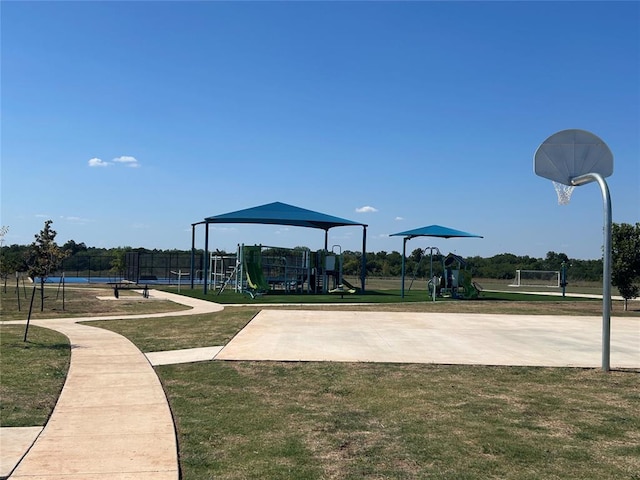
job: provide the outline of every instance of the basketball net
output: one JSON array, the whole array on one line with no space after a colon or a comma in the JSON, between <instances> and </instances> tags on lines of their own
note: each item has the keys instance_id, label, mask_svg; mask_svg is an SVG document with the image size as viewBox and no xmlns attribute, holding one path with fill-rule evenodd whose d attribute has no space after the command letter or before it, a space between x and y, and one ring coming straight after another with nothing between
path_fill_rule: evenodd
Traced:
<instances>
[{"instance_id":1,"label":"basketball net","mask_svg":"<svg viewBox=\"0 0 640 480\"><path fill-rule=\"evenodd\" d=\"M558 205L566 205L570 203L570 199L575 186L571 185L566 185L558 182L552 181L553 184L558 197Z\"/></svg>"}]
</instances>

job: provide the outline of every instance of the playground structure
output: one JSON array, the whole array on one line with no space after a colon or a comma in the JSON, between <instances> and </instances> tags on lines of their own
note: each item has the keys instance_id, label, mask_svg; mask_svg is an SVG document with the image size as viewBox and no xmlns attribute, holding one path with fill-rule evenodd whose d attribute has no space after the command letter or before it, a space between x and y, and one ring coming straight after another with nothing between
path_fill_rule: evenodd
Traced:
<instances>
[{"instance_id":1,"label":"playground structure","mask_svg":"<svg viewBox=\"0 0 640 480\"><path fill-rule=\"evenodd\" d=\"M389 235L392 236L403 236L401 297L404 298L405 294L405 274L406 244L411 239L419 237L456 238L483 238L482 236L471 233L437 225L428 226ZM433 275L433 252L437 251L440 256L440 251L435 247L428 247L423 251L430 250L431 264L429 286L434 302L438 293L442 291L443 286L440 284L442 280L438 281ZM467 287L468 296L462 298L476 298L481 290L480 287L472 282L469 275L468 283L465 278L463 285ZM444 288L448 288L451 295L456 295L455 298L459 298L457 291L459 287L456 284L455 291L453 286L446 287L446 276ZM471 293L475 288L475 296ZM462 260L460 256L455 258Z\"/></svg>"},{"instance_id":2,"label":"playground structure","mask_svg":"<svg viewBox=\"0 0 640 480\"><path fill-rule=\"evenodd\" d=\"M257 245L250 246L239 244L235 255L227 254L223 255L212 253L209 260L210 284L218 295L230 288L236 292L248 294L253 298L270 292L320 294L333 293L342 294L356 292L356 288L342 279L342 265L343 259L340 247L334 244L331 251L325 250L311 251L307 248L298 247L293 249L280 247Z\"/></svg>"},{"instance_id":3,"label":"playground structure","mask_svg":"<svg viewBox=\"0 0 640 480\"><path fill-rule=\"evenodd\" d=\"M202 221L192 224L192 247L191 276L193 289L196 268L195 257L195 247L196 227L203 224L205 228L205 240L204 245L205 258L209 258L209 225L220 223L264 224L275 225L284 225L318 229L324 231L324 250L328 252L328 233L331 228L343 226L359 226L363 227L362 244L361 292L365 292L366 260L366 233L367 225L349 220L298 207L280 202L272 202L272 203L219 215L207 217ZM207 293L210 277L208 273L209 263L204 262L203 293ZM242 264L240 258L238 263Z\"/></svg>"},{"instance_id":4,"label":"playground structure","mask_svg":"<svg viewBox=\"0 0 640 480\"><path fill-rule=\"evenodd\" d=\"M451 296L452 298L477 299L481 289L477 283L473 282L471 274L465 269L466 263L462 258L450 252L444 260L445 275L441 280L440 296Z\"/></svg>"},{"instance_id":5,"label":"playground structure","mask_svg":"<svg viewBox=\"0 0 640 480\"><path fill-rule=\"evenodd\" d=\"M463 258L450 252L445 258L436 247L428 247L424 251L430 250L430 273L427 282L428 291L433 301L438 297L445 298L445 297L457 299L477 299L482 289L480 285L473 281L471 273L466 270L466 263ZM434 271L433 259L435 251L440 258L439 261L440 265L436 264L436 268ZM410 290L414 280L418 265L416 267L409 289ZM425 255L421 260L428 257Z\"/></svg>"}]
</instances>

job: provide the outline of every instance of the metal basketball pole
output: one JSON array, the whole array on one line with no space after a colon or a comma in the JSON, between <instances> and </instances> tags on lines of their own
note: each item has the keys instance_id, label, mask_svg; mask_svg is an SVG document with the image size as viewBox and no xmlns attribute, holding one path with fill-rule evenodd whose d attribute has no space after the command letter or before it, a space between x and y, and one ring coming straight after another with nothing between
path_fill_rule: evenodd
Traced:
<instances>
[{"instance_id":1,"label":"metal basketball pole","mask_svg":"<svg viewBox=\"0 0 640 480\"><path fill-rule=\"evenodd\" d=\"M610 194L607 183L601 175L597 173L589 173L572 178L571 182L573 185L578 186L594 181L598 182L602 192L604 207L604 236L603 269L603 309L602 332L602 371L610 371L610 323L611 301L611 281L612 231L612 211Z\"/></svg>"}]
</instances>

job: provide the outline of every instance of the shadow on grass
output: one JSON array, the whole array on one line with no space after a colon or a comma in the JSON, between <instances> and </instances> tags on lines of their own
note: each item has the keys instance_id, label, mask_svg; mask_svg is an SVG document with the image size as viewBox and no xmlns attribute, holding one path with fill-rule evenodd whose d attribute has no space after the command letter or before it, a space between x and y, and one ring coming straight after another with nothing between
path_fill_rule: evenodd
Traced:
<instances>
[{"instance_id":1,"label":"shadow on grass","mask_svg":"<svg viewBox=\"0 0 640 480\"><path fill-rule=\"evenodd\" d=\"M25 348L30 348L34 347L39 349L48 350L52 350L56 351L57 350L61 351L69 349L69 343L59 343L47 344L38 342L34 342L27 340L26 342L22 342ZM73 348L73 345L70 347Z\"/></svg>"},{"instance_id":2,"label":"shadow on grass","mask_svg":"<svg viewBox=\"0 0 640 480\"><path fill-rule=\"evenodd\" d=\"M25 342L20 335L20 339L16 336L15 338L3 342L2 346L3 350L12 348L25 350L29 349L34 350L64 351L69 349L70 345L67 343L46 343L38 341L34 341L27 339Z\"/></svg>"}]
</instances>

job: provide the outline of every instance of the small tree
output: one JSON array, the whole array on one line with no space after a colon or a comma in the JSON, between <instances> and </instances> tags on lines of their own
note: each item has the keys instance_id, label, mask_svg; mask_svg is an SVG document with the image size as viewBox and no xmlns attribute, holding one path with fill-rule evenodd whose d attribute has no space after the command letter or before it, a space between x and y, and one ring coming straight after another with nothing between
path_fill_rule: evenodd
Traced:
<instances>
[{"instance_id":1,"label":"small tree","mask_svg":"<svg viewBox=\"0 0 640 480\"><path fill-rule=\"evenodd\" d=\"M634 225L623 223L620 224L612 223L612 285L616 286L624 300L624 310L626 311L628 307L628 300L638 297L640 290L638 283L640 283L640 222Z\"/></svg>"},{"instance_id":2,"label":"small tree","mask_svg":"<svg viewBox=\"0 0 640 480\"><path fill-rule=\"evenodd\" d=\"M39 278L40 284L41 310L44 311L44 285L48 276L59 268L62 261L66 256L66 252L60 249L55 242L55 237L57 232L51 229L52 220L47 220L44 225L44 229L39 234L35 235L35 241L30 245L27 260L28 274L32 279Z\"/></svg>"}]
</instances>

